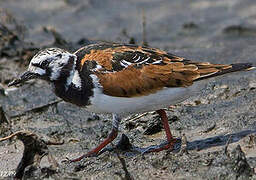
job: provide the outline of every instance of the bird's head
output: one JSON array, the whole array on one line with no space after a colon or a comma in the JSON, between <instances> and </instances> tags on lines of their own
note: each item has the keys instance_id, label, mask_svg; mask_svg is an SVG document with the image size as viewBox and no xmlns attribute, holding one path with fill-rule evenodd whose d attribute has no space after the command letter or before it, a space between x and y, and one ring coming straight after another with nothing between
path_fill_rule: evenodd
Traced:
<instances>
[{"instance_id":1,"label":"bird's head","mask_svg":"<svg viewBox=\"0 0 256 180\"><path fill-rule=\"evenodd\" d=\"M49 49L42 50L37 53L32 59L30 63L27 71L22 74L19 78L11 82L8 86L11 86L21 84L31 79L40 78L51 82L56 81L63 77L68 76L69 76L71 71L74 69L75 65L76 56L73 54L69 53L69 52L59 48L47 48Z\"/></svg>"}]
</instances>

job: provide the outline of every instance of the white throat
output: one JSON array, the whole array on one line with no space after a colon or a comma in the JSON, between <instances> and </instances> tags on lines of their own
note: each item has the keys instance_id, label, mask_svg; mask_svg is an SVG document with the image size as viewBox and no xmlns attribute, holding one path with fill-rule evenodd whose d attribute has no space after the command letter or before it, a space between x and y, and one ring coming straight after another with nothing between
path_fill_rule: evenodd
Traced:
<instances>
[{"instance_id":1,"label":"white throat","mask_svg":"<svg viewBox=\"0 0 256 180\"><path fill-rule=\"evenodd\" d=\"M73 66L72 71L70 73L69 78L68 76L67 81L65 87L67 91L68 89L71 85L74 85L76 88L81 89L82 87L82 83L80 75L78 71L78 70L75 69L76 65L76 60Z\"/></svg>"},{"instance_id":2,"label":"white throat","mask_svg":"<svg viewBox=\"0 0 256 180\"><path fill-rule=\"evenodd\" d=\"M81 78L79 73L78 70L75 70L72 81L71 83L77 88L81 89L82 85L81 82Z\"/></svg>"}]
</instances>

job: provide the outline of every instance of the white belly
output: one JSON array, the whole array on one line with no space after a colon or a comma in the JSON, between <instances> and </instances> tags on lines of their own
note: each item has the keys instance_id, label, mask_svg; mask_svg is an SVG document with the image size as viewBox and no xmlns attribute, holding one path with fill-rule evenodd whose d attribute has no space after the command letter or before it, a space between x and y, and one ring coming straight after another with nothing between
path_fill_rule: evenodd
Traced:
<instances>
[{"instance_id":1,"label":"white belly","mask_svg":"<svg viewBox=\"0 0 256 180\"><path fill-rule=\"evenodd\" d=\"M153 111L173 105L183 101L188 98L193 94L194 85L187 88L180 87L178 88L165 88L160 90L156 93L145 96L135 97L130 98L122 97L118 97L110 96L103 94L100 88L96 88L94 91L94 96L90 100L92 104L85 108L89 111L97 113L113 113L117 114L124 115L141 112Z\"/></svg>"}]
</instances>

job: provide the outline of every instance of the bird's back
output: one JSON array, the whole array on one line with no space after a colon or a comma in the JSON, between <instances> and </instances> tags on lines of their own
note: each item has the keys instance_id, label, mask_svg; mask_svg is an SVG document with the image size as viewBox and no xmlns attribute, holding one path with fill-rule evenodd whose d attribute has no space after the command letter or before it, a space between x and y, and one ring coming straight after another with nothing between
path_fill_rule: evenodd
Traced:
<instances>
[{"instance_id":1,"label":"bird's back","mask_svg":"<svg viewBox=\"0 0 256 180\"><path fill-rule=\"evenodd\" d=\"M133 45L103 43L101 44L93 44L80 49L75 53L78 58L79 69L86 71L96 77L101 85L105 94L112 96L125 97L142 96L157 92L165 87L171 88L178 87L187 87L192 85L194 81L196 81L207 78L231 72L250 68L252 65L248 63L231 65L213 64L206 62L197 62L185 59L158 49ZM86 69L81 67L86 66Z\"/></svg>"}]
</instances>

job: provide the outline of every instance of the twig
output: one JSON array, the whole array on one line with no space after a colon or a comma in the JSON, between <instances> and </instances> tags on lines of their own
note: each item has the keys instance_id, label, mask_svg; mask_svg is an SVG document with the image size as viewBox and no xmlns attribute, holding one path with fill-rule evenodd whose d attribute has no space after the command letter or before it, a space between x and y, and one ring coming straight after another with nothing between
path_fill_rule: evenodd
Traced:
<instances>
[{"instance_id":1,"label":"twig","mask_svg":"<svg viewBox=\"0 0 256 180\"><path fill-rule=\"evenodd\" d=\"M134 180L134 179L129 172L127 168L126 162L125 162L124 158L122 158L119 154L119 153L114 146L112 142L111 144L113 147L113 149L121 163L122 167L123 171L124 169L125 175L125 179L128 180Z\"/></svg>"},{"instance_id":2,"label":"twig","mask_svg":"<svg viewBox=\"0 0 256 180\"><path fill-rule=\"evenodd\" d=\"M133 121L138 119L142 117L147 115L149 112L147 112L145 113L139 114L132 118L128 118L124 120L126 121Z\"/></svg>"},{"instance_id":3,"label":"twig","mask_svg":"<svg viewBox=\"0 0 256 180\"><path fill-rule=\"evenodd\" d=\"M146 18L144 9L142 9L142 27L143 33L142 31L143 35L142 33L143 37L141 38L143 38L142 43L143 46L148 46L148 43L146 39Z\"/></svg>"},{"instance_id":4,"label":"twig","mask_svg":"<svg viewBox=\"0 0 256 180\"><path fill-rule=\"evenodd\" d=\"M48 145L60 145L64 143L64 141L62 142L53 142L49 140L47 141L35 134L31 132L27 131L18 131L6 137L0 139L0 142L4 141L16 136L24 145L23 157L22 158L16 170L15 178L21 179L23 177L24 173L28 167L35 167L32 169L36 170L39 165L41 160L44 156L48 156L49 163L52 164L55 169L59 166L57 162L50 153L49 148L48 150Z\"/></svg>"},{"instance_id":5,"label":"twig","mask_svg":"<svg viewBox=\"0 0 256 180\"><path fill-rule=\"evenodd\" d=\"M24 131L18 131L6 137L2 138L0 138L0 142L7 140L17 135L18 134L23 133L21 132L26 132ZM27 133L29 133L28 130Z\"/></svg>"}]
</instances>

